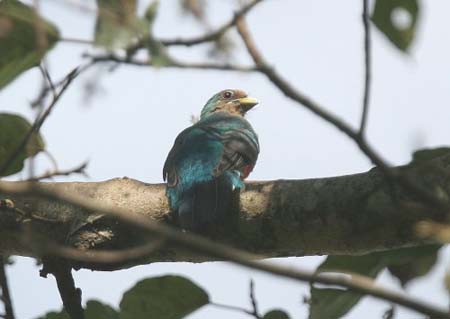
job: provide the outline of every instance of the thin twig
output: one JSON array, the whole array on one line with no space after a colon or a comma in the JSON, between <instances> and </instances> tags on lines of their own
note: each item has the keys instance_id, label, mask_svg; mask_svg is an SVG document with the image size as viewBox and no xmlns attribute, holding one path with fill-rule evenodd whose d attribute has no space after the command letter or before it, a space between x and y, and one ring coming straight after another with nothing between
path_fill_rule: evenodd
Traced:
<instances>
[{"instance_id":1,"label":"thin twig","mask_svg":"<svg viewBox=\"0 0 450 319\"><path fill-rule=\"evenodd\" d=\"M32 126L24 137L21 142L17 147L4 162L0 165L0 177L9 168L12 163L17 157L25 148L33 134L37 134L43 124L50 114L60 98L69 86L73 80L78 74L78 67L72 71L66 76L65 81L62 87L43 114L36 119Z\"/></svg>"},{"instance_id":2,"label":"thin twig","mask_svg":"<svg viewBox=\"0 0 450 319\"><path fill-rule=\"evenodd\" d=\"M41 152L47 157L51 164L53 168L53 171L58 171L58 164L54 156L46 149Z\"/></svg>"},{"instance_id":3,"label":"thin twig","mask_svg":"<svg viewBox=\"0 0 450 319\"><path fill-rule=\"evenodd\" d=\"M59 176L68 176L74 174L81 174L86 176L86 174L85 170L89 162L85 162L71 169L63 170L58 170L49 171L39 176L33 177L29 179L26 180L29 181L39 181L45 179L47 179Z\"/></svg>"},{"instance_id":4,"label":"thin twig","mask_svg":"<svg viewBox=\"0 0 450 319\"><path fill-rule=\"evenodd\" d=\"M256 319L261 319L258 308L256 300L254 287L254 283L253 279L250 280L249 289L249 295L253 311L252 312L252 313Z\"/></svg>"},{"instance_id":5,"label":"thin twig","mask_svg":"<svg viewBox=\"0 0 450 319\"><path fill-rule=\"evenodd\" d=\"M4 317L6 319L13 319L15 318L10 291L9 289L7 277L5 269L4 257L0 255L0 286L2 290L2 298L4 305L5 312Z\"/></svg>"},{"instance_id":6,"label":"thin twig","mask_svg":"<svg viewBox=\"0 0 450 319\"><path fill-rule=\"evenodd\" d=\"M46 86L41 90L40 91L38 95L31 103L32 106L38 105L45 99L47 95L52 89L50 86ZM89 61L89 62L83 65L78 67L77 74L78 77L80 75L90 68L96 64L91 61ZM63 78L58 81L54 82L54 88L58 88L65 84L68 76L64 76Z\"/></svg>"},{"instance_id":7,"label":"thin twig","mask_svg":"<svg viewBox=\"0 0 450 319\"><path fill-rule=\"evenodd\" d=\"M371 89L371 48L370 25L368 9L368 0L363 0L363 10L362 17L364 28L364 37L365 69L364 90L362 112L359 133L361 136L364 135L368 116L369 106L370 93Z\"/></svg>"},{"instance_id":8,"label":"thin twig","mask_svg":"<svg viewBox=\"0 0 450 319\"><path fill-rule=\"evenodd\" d=\"M231 311L239 312L247 314L250 316L254 317L254 315L252 311L237 306L229 305L213 302L209 302L209 305L215 306L215 307ZM256 318L259 319L261 318Z\"/></svg>"},{"instance_id":9,"label":"thin twig","mask_svg":"<svg viewBox=\"0 0 450 319\"><path fill-rule=\"evenodd\" d=\"M44 78L51 90L53 95L53 99L56 99L57 95L56 89L51 78L49 73L46 67L45 67L42 62L39 66L39 68Z\"/></svg>"},{"instance_id":10,"label":"thin twig","mask_svg":"<svg viewBox=\"0 0 450 319\"><path fill-rule=\"evenodd\" d=\"M246 72L253 72L257 70L255 67L243 66L239 65L227 64L205 63L197 63L181 62L173 60L167 65L161 66L161 67L168 68L191 69L200 69L204 70L208 69L213 70L231 71ZM104 62L113 62L138 66L156 67L160 67L153 65L151 60L142 60L132 59L125 57L123 58L111 53L111 54L98 55L94 56L90 55L85 55L85 57L91 58L93 63Z\"/></svg>"},{"instance_id":11,"label":"thin twig","mask_svg":"<svg viewBox=\"0 0 450 319\"><path fill-rule=\"evenodd\" d=\"M50 190L35 183L27 183L13 185L0 182L0 191L9 194L35 195L52 200L61 201L81 208L87 211L110 215L120 219L125 222L147 231L179 246L213 257L233 262L246 267L307 283L314 282L329 285L335 285L346 288L354 292L373 296L380 299L389 301L432 317L450 319L450 313L446 310L407 295L378 286L371 281L362 280L358 277L338 276L326 274L319 274L298 269L293 269L267 262L256 261L263 256L251 254L222 244L216 243L194 234L185 233L171 227L150 220L144 216L116 207L111 207L104 203L73 194L66 194L56 189Z\"/></svg>"},{"instance_id":12,"label":"thin twig","mask_svg":"<svg viewBox=\"0 0 450 319\"><path fill-rule=\"evenodd\" d=\"M94 41L86 39L71 38L67 37L63 37L58 40L61 42L72 43L79 44L95 45Z\"/></svg>"}]
</instances>

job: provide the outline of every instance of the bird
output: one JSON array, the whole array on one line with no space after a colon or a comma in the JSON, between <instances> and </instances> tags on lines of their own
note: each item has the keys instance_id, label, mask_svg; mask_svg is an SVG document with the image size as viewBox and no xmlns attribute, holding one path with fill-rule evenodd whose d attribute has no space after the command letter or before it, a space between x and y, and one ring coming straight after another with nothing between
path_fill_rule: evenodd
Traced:
<instances>
[{"instance_id":1,"label":"bird","mask_svg":"<svg viewBox=\"0 0 450 319\"><path fill-rule=\"evenodd\" d=\"M177 136L164 164L163 177L166 182L166 193L172 215L177 223L184 231L201 232L230 218L230 211L233 207L233 194L239 193L244 187L243 181L252 171L256 163L260 150L258 137L251 125L244 117L248 111L258 104L258 100L247 95L244 91L236 89L226 89L212 96L202 108L199 121L184 130Z\"/></svg>"}]
</instances>

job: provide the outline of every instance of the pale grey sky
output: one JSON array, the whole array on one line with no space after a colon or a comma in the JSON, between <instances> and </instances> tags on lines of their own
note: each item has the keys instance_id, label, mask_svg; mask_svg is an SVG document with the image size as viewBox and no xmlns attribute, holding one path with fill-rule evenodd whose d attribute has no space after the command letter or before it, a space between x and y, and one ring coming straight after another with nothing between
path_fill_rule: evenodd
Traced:
<instances>
[{"instance_id":1,"label":"pale grey sky","mask_svg":"<svg viewBox=\"0 0 450 319\"><path fill-rule=\"evenodd\" d=\"M142 68L122 66L116 72L103 74L100 78L101 93L86 104L83 98L83 85L96 74L92 72L79 79L66 93L42 130L49 149L63 168L70 168L89 158L89 180L96 181L125 176L152 183L162 182L162 165L176 135L189 124L190 116L198 113L205 102L215 92L225 88L242 88L261 101L259 107L248 116L260 138L261 154L251 179L310 178L357 173L367 170L372 166L350 140L334 128L285 98L262 75L225 72ZM248 22L260 48L269 62L297 87L338 115L357 125L361 110L363 67L361 1L303 0L267 0L251 13ZM450 2L443 0L421 1L421 19L418 27L419 33L409 55L398 52L378 31L373 30L374 77L368 131L370 142L393 164L408 163L413 147L446 145L449 137L450 65L449 18ZM257 299L262 310L279 307L287 310L293 318L304 318L308 310L301 300L309 288L305 285L244 269L228 263L218 262L200 264L178 263L158 263L111 273L80 271L74 273L77 283L83 290L84 301L95 297L117 308L122 293L140 279L170 273L185 275L208 290L212 299L217 302L249 307L248 284L250 278L255 279ZM41 279L32 259L17 258L14 266L8 269L15 306L19 318L33 318L49 310L59 309L61 304L53 279ZM43 14L61 28L63 36L88 39L92 38L94 23L93 15L82 12L60 0L41 0ZM40 72L32 69L0 93L0 110L19 112L33 118L27 103L35 96L40 83ZM181 20L175 7L176 0L162 1L156 28L157 35L166 37L197 35L202 30L187 18ZM446 305L448 300L441 282L450 257L447 250L431 276L415 281L410 288L411 293L437 304ZM58 79L80 63L82 53L90 49L82 45L61 43L47 56L52 76ZM345 318L380 318L387 304L367 298ZM231 17L235 1L211 1L211 23L217 27ZM206 307L191 315L188 319L223 318L247 318L246 315ZM323 257L277 259L273 262L313 270ZM179 58L198 59L204 50L179 48L173 51ZM238 48L235 62L250 62L243 48ZM398 285L386 272L379 281L391 287ZM408 319L421 318L417 313L402 311L397 318ZM39 157L39 167L48 165L44 157ZM80 176L69 180L83 180Z\"/></svg>"}]
</instances>

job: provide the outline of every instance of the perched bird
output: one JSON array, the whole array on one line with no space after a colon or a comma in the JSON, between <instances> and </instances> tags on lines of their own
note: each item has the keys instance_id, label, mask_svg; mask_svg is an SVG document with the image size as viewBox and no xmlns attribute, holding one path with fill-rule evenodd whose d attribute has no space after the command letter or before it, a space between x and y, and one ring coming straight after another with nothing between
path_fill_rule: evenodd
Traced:
<instances>
[{"instance_id":1,"label":"perched bird","mask_svg":"<svg viewBox=\"0 0 450 319\"><path fill-rule=\"evenodd\" d=\"M259 144L257 135L248 121L243 116L259 102L255 98L248 97L246 93L240 90L224 90L211 97L203 108L198 122L184 130L178 135L164 165L163 174L164 180L168 182L166 191L172 213L180 226L184 229L194 231L202 231L210 225L226 219L232 204L233 195L244 187L243 181L253 169L259 153Z\"/></svg>"}]
</instances>

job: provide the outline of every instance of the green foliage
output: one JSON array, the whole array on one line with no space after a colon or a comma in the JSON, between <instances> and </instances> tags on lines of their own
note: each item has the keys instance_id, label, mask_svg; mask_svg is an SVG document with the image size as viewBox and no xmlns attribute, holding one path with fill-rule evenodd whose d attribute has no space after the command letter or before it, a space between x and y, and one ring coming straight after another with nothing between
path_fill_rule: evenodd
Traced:
<instances>
[{"instance_id":1,"label":"green foliage","mask_svg":"<svg viewBox=\"0 0 450 319\"><path fill-rule=\"evenodd\" d=\"M111 307L98 301L94 300L89 300L86 305L85 314L85 319L120 319L118 311Z\"/></svg>"},{"instance_id":2,"label":"green foliage","mask_svg":"<svg viewBox=\"0 0 450 319\"><path fill-rule=\"evenodd\" d=\"M415 35L417 22L418 20L419 8L417 0L377 0L375 6L373 14L371 18L376 27L399 49L402 51L406 51L414 39ZM405 18L409 15L409 20L405 26L395 21L395 15L400 12L406 14Z\"/></svg>"},{"instance_id":3,"label":"green foliage","mask_svg":"<svg viewBox=\"0 0 450 319\"><path fill-rule=\"evenodd\" d=\"M19 115L7 113L0 113L0 168L3 164L15 151L31 128L31 124L25 119ZM21 171L23 168L25 159L33 156L45 149L45 144L41 135L39 134L33 134L29 140L28 144L26 146L10 164L6 170L2 175L5 176L11 175Z\"/></svg>"},{"instance_id":4,"label":"green foliage","mask_svg":"<svg viewBox=\"0 0 450 319\"><path fill-rule=\"evenodd\" d=\"M439 245L425 246L406 248L374 253L362 256L330 256L317 268L317 272L336 272L350 274L354 273L371 278L375 278L380 272L386 268L404 285L411 280L424 275L428 273L436 262ZM319 288L311 286L310 313L310 319L320 318L329 319L339 318L346 314L363 296L345 289L325 288Z\"/></svg>"},{"instance_id":5,"label":"green foliage","mask_svg":"<svg viewBox=\"0 0 450 319\"><path fill-rule=\"evenodd\" d=\"M91 300L87 302L85 310L85 319L119 319L119 313L114 309L107 305L95 300ZM63 309L59 312L49 312L43 316L42 316L37 319L70 319L69 315Z\"/></svg>"},{"instance_id":6,"label":"green foliage","mask_svg":"<svg viewBox=\"0 0 450 319\"><path fill-rule=\"evenodd\" d=\"M319 318L328 319L340 318L348 312L359 300L362 296L344 289L318 288L311 286L310 313L310 318L315 319ZM333 272L356 273L373 278L386 266L376 253L363 256L328 256L326 260L317 268L316 272Z\"/></svg>"},{"instance_id":7,"label":"green foliage","mask_svg":"<svg viewBox=\"0 0 450 319\"><path fill-rule=\"evenodd\" d=\"M154 0L154 1L150 3L145 11L144 18L147 23L149 28L152 28L155 18L156 18L159 7L159 2L158 0Z\"/></svg>"},{"instance_id":8,"label":"green foliage","mask_svg":"<svg viewBox=\"0 0 450 319\"><path fill-rule=\"evenodd\" d=\"M87 302L85 310L85 319L179 319L183 318L194 311L209 303L209 298L206 292L201 288L189 280L179 276L161 276L142 280L124 294L121 302L119 311L107 305L95 300L91 300ZM59 312L50 312L37 319L69 319L67 313L63 310ZM268 317L271 319L283 319L283 317Z\"/></svg>"},{"instance_id":9,"label":"green foliage","mask_svg":"<svg viewBox=\"0 0 450 319\"><path fill-rule=\"evenodd\" d=\"M263 319L289 319L289 317L285 311L278 309L273 309L275 310L268 311L263 317Z\"/></svg>"},{"instance_id":10,"label":"green foliage","mask_svg":"<svg viewBox=\"0 0 450 319\"><path fill-rule=\"evenodd\" d=\"M32 67L38 65L47 51L51 49L58 39L59 35L58 29L52 24L37 15L34 9L16 0L4 0L0 2L0 90L17 77L18 75Z\"/></svg>"},{"instance_id":11,"label":"green foliage","mask_svg":"<svg viewBox=\"0 0 450 319\"><path fill-rule=\"evenodd\" d=\"M145 13L144 18L149 30L148 36L148 40L146 43L148 52L152 59L152 65L157 67L161 67L165 66L170 65L172 61L170 57L167 52L166 48L164 46L161 42L156 40L153 36L153 23L156 18L159 6L159 1L158 0L151 2L147 9Z\"/></svg>"},{"instance_id":12,"label":"green foliage","mask_svg":"<svg viewBox=\"0 0 450 319\"><path fill-rule=\"evenodd\" d=\"M201 288L189 280L179 276L163 276L143 280L139 282L132 288L124 294L123 298L120 304L121 313L119 318L124 319L176 319L181 318L198 309L205 305L209 302L209 298L206 292Z\"/></svg>"},{"instance_id":13,"label":"green foliage","mask_svg":"<svg viewBox=\"0 0 450 319\"><path fill-rule=\"evenodd\" d=\"M429 272L436 263L438 255L438 252L441 246L437 245L433 245L429 246L423 246L412 248L407 248L400 250L393 250L390 257L388 251L385 255L389 262L387 268L391 274L397 278L403 286L404 286L412 280L425 275Z\"/></svg>"},{"instance_id":14,"label":"green foliage","mask_svg":"<svg viewBox=\"0 0 450 319\"><path fill-rule=\"evenodd\" d=\"M310 313L309 318L312 319L326 319L339 318L346 314L358 302L362 295L355 293L343 289L319 288L311 287Z\"/></svg>"},{"instance_id":15,"label":"green foliage","mask_svg":"<svg viewBox=\"0 0 450 319\"><path fill-rule=\"evenodd\" d=\"M98 7L94 41L98 45L113 50L127 47L136 41L136 39L148 34L148 25L140 18L136 15L137 4L137 0L97 0L97 5Z\"/></svg>"},{"instance_id":16,"label":"green foliage","mask_svg":"<svg viewBox=\"0 0 450 319\"><path fill-rule=\"evenodd\" d=\"M159 4L158 0L152 1L146 9L143 17L138 17L136 12L137 0L127 1L129 0L97 0L98 10L95 31L95 44L111 50L120 49L127 49L129 55L135 54L135 50L131 49L137 42L142 41L152 59L152 65L157 67L170 65L171 61L166 49L160 41L155 40L152 35L153 25L157 15Z\"/></svg>"}]
</instances>

